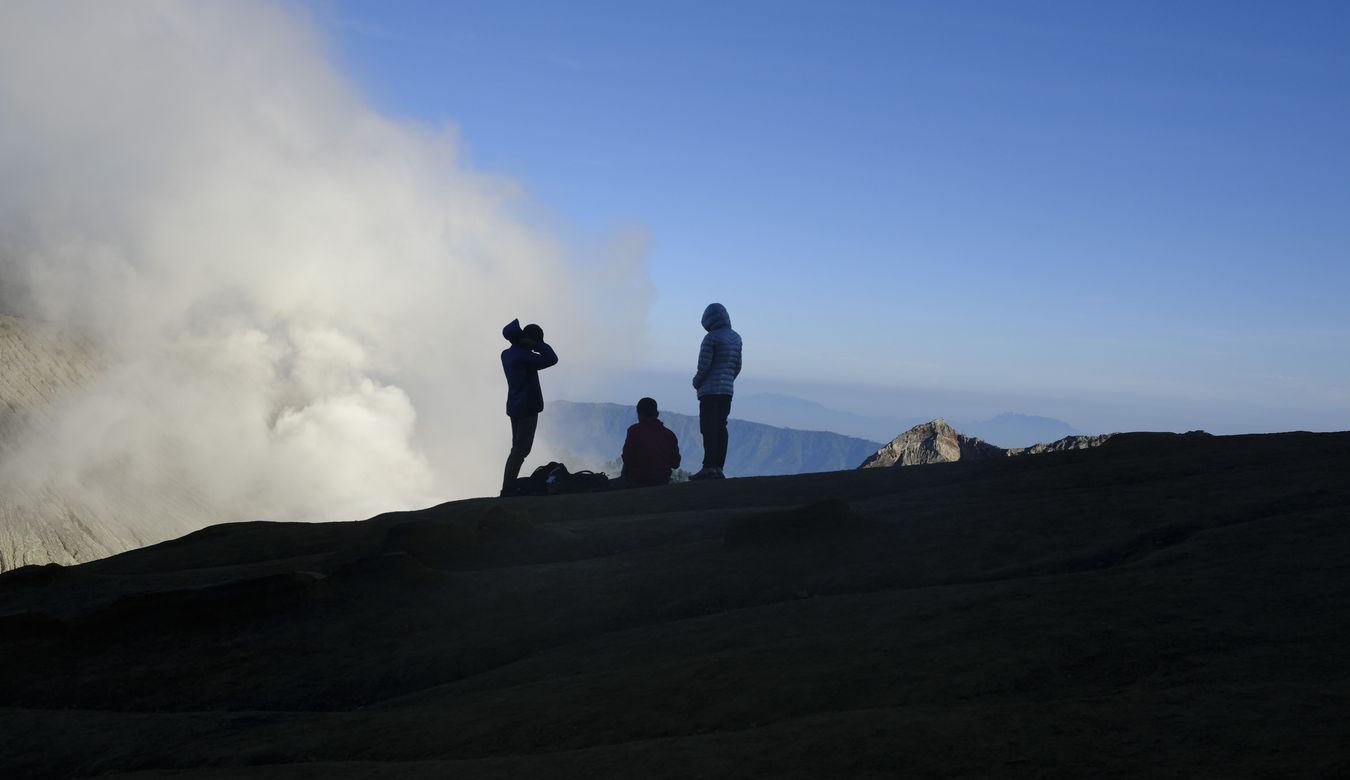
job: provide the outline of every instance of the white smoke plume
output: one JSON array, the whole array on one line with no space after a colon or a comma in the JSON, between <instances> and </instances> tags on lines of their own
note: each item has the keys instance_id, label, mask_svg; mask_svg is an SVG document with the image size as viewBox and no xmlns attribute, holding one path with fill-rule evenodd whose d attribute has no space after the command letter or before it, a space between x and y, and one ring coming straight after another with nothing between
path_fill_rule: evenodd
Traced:
<instances>
[{"instance_id":1,"label":"white smoke plume","mask_svg":"<svg viewBox=\"0 0 1350 780\"><path fill-rule=\"evenodd\" d=\"M620 240L606 257L590 260L535 228L522 215L522 192L513 182L474 171L462 159L456 132L384 118L333 66L322 35L284 7L251 0L103 3L11 0L0 6L0 312L63 327L94 341L105 369L62 399L53 423L24 440L6 442L0 481L67 496L117 515L127 495L198 504L210 522L244 519L349 519L497 490L509 439L499 355L502 325L514 317L540 322L565 362L550 372L580 375L607 355L628 353L641 336L649 291L638 245Z\"/></svg>"}]
</instances>

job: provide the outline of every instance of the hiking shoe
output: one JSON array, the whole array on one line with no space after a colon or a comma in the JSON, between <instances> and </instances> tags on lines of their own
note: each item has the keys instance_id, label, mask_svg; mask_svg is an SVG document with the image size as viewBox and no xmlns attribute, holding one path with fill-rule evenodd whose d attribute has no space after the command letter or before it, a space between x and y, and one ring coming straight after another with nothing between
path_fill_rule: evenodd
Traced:
<instances>
[{"instance_id":1,"label":"hiking shoe","mask_svg":"<svg viewBox=\"0 0 1350 780\"><path fill-rule=\"evenodd\" d=\"M721 478L721 475L718 470L714 468L705 467L689 477L689 481L695 481Z\"/></svg>"}]
</instances>

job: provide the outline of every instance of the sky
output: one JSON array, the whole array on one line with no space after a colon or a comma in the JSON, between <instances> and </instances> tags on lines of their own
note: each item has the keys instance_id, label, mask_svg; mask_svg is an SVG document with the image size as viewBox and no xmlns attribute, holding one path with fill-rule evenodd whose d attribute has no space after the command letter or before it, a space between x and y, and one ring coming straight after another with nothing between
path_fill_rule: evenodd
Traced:
<instances>
[{"instance_id":1,"label":"sky","mask_svg":"<svg viewBox=\"0 0 1350 780\"><path fill-rule=\"evenodd\" d=\"M413 121L454 127L474 165L520 181L538 218L585 246L625 240L642 243L654 294L635 368L683 371L696 354L701 309L713 299L726 304L743 338L750 375L807 383L920 388L1024 398L1027 411L1064 417L1062 406L1090 418L1093 401L1139 407L1133 423L1242 430L1350 428L1350 71L1350 8L1341 3L811 2L378 2L320 0L298 4L326 32L338 64L382 111Z\"/></svg>"},{"instance_id":2,"label":"sky","mask_svg":"<svg viewBox=\"0 0 1350 780\"><path fill-rule=\"evenodd\" d=\"M691 412L701 313L712 300L726 305L746 347L732 417L753 409L746 397L772 391L873 418L979 421L1007 411L1056 418L1083 432L1204 429L1217 434L1350 428L1350 49L1350 5L1317 3L763 2L359 2L355 0L148 0L129 4L12 0L0 4L0 313L97 359L93 378L63 384L21 433L0 440L0 496L58 496L112 518L144 544L170 533L157 519L345 519L497 491L510 438L500 365L501 327L514 318L541 323L562 361L542 378L547 400L628 402L649 394L667 411ZM28 367L48 381L70 349ZM538 442L532 457L546 463L561 443Z\"/></svg>"}]
</instances>

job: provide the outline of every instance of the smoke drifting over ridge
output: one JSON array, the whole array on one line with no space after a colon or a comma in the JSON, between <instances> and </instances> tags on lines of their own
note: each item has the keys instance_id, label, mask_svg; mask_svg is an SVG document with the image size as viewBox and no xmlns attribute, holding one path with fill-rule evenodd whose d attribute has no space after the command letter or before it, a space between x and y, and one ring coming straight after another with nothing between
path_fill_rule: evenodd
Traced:
<instances>
[{"instance_id":1,"label":"smoke drifting over ridge","mask_svg":"<svg viewBox=\"0 0 1350 780\"><path fill-rule=\"evenodd\" d=\"M624 245L599 262L584 261L518 216L518 187L465 166L454 134L381 117L331 64L322 39L305 21L272 4L248 2L9 3L0 12L0 312L53 324L92 340L106 370L59 398L49 426L0 447L0 483L31 495L57 493L115 515L132 512L117 496L165 496L166 506L198 505L209 522L245 519L348 519L496 490L509 437L498 352L501 326L514 316L542 322L568 368L576 373L641 336L648 292L639 246Z\"/></svg>"}]
</instances>

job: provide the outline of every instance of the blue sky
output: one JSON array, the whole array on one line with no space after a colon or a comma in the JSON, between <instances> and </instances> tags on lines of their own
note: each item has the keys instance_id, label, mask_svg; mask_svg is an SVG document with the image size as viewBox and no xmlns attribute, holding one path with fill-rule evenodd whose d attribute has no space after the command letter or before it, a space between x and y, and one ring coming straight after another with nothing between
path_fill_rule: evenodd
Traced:
<instances>
[{"instance_id":1,"label":"blue sky","mask_svg":"<svg viewBox=\"0 0 1350 780\"><path fill-rule=\"evenodd\" d=\"M650 316L650 351L633 359L634 368L684 368L696 351L702 307L714 298L726 304L747 344L747 364L762 378L1001 394L1036 412L1094 428L1094 402L1144 408L1132 425L1228 431L1350 427L1350 34L1350 7L1343 3L733 2L298 2L326 33L339 64L382 111L415 122L456 125L474 166L521 181L543 221L591 242L633 230L645 233L655 300Z\"/></svg>"}]
</instances>

